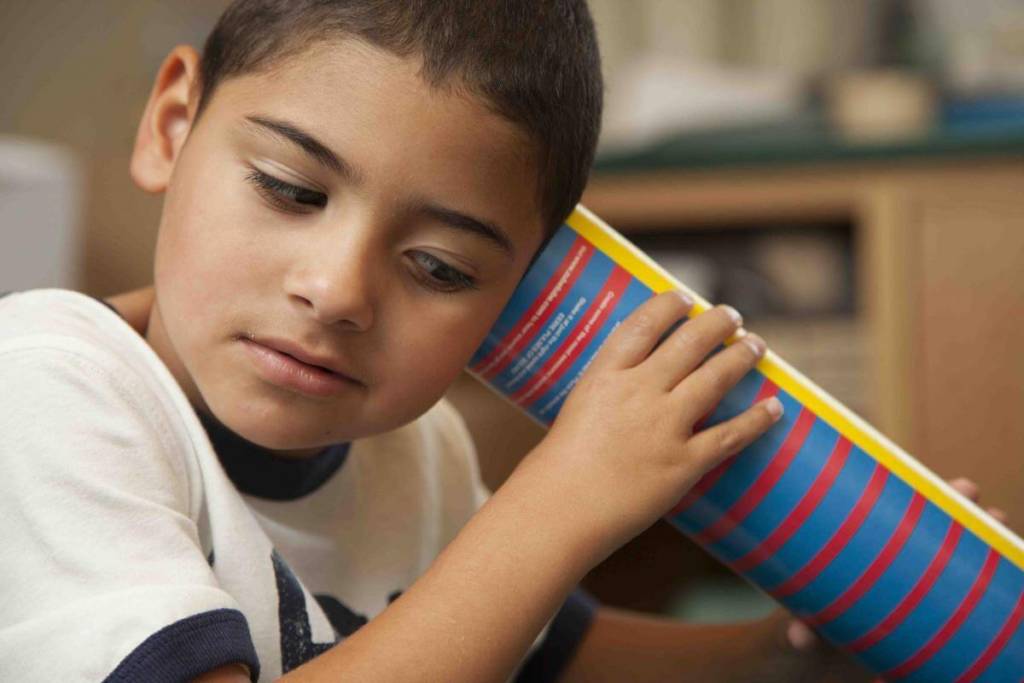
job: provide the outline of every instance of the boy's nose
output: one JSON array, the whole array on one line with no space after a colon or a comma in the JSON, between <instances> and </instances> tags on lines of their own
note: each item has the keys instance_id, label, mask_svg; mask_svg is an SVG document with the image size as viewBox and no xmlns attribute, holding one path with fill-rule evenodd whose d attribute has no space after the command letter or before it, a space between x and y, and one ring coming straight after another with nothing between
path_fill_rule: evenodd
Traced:
<instances>
[{"instance_id":1,"label":"boy's nose","mask_svg":"<svg viewBox=\"0 0 1024 683\"><path fill-rule=\"evenodd\" d=\"M293 271L285 285L287 294L318 321L325 325L337 325L353 331L366 331L372 326L374 318L374 301L373 266L364 259L352 254L349 258L319 260L308 267Z\"/></svg>"}]
</instances>

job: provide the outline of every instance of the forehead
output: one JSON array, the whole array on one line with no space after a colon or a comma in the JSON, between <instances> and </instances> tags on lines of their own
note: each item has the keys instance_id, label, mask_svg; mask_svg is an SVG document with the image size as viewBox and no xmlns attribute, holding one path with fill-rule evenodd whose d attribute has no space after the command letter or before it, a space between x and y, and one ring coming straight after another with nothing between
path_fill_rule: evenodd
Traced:
<instances>
[{"instance_id":1,"label":"forehead","mask_svg":"<svg viewBox=\"0 0 1024 683\"><path fill-rule=\"evenodd\" d=\"M515 240L525 243L540 239L543 229L538 197L538 172L535 160L535 146L525 132L495 112L483 100L455 84L436 87L420 78L420 58L402 58L355 39L323 41L264 70L228 79L219 85L205 112L222 126L243 129L246 117L261 116L292 122L317 138L354 168L366 185L362 189L378 198L415 196L490 217L507 228Z\"/></svg>"}]
</instances>

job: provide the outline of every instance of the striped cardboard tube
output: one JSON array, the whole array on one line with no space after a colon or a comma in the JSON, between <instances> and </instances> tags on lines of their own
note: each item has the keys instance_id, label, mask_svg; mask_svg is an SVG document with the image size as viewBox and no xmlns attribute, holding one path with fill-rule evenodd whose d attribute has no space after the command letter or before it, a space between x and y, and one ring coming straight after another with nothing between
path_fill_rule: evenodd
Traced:
<instances>
[{"instance_id":1,"label":"striped cardboard tube","mask_svg":"<svg viewBox=\"0 0 1024 683\"><path fill-rule=\"evenodd\" d=\"M770 351L704 421L707 426L729 419L764 397L777 396L785 406L785 416L755 443L705 476L665 518L746 579L798 615L824 636L889 681L1020 683L1024 675L1024 543L823 390ZM698 315L711 306L581 205L541 252L471 362L470 372L544 425L550 425L572 387L610 331L641 303L658 292L681 288L698 301L690 315Z\"/></svg>"}]
</instances>

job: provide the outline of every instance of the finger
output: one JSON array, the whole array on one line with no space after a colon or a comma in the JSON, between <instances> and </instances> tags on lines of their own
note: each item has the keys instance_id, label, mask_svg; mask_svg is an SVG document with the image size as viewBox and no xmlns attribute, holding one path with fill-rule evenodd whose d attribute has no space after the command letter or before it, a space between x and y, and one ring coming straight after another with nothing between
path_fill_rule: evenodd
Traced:
<instances>
[{"instance_id":1,"label":"finger","mask_svg":"<svg viewBox=\"0 0 1024 683\"><path fill-rule=\"evenodd\" d=\"M742 318L736 310L729 306L718 306L696 316L672 332L653 352L644 364L645 370L651 373L662 388L670 390L697 368L707 357L727 339L734 335L742 324Z\"/></svg>"},{"instance_id":2,"label":"finger","mask_svg":"<svg viewBox=\"0 0 1024 683\"><path fill-rule=\"evenodd\" d=\"M673 389L673 394L681 402L681 412L687 424L691 424L712 410L735 385L754 368L766 351L766 345L758 335L747 334L738 341L715 354Z\"/></svg>"},{"instance_id":3,"label":"finger","mask_svg":"<svg viewBox=\"0 0 1024 683\"><path fill-rule=\"evenodd\" d=\"M699 432L690 439L693 455L702 471L702 475L747 446L766 431L781 418L783 411L782 403L775 397L770 397L754 405L736 417Z\"/></svg>"},{"instance_id":4,"label":"finger","mask_svg":"<svg viewBox=\"0 0 1024 683\"><path fill-rule=\"evenodd\" d=\"M988 513L999 522L1004 525L1007 525L1008 517L1006 512L999 508L991 507L993 508L988 508Z\"/></svg>"},{"instance_id":5,"label":"finger","mask_svg":"<svg viewBox=\"0 0 1024 683\"><path fill-rule=\"evenodd\" d=\"M980 489L978 485L973 481L965 477L949 480L949 484L960 493L973 502L977 502L979 497Z\"/></svg>"},{"instance_id":6,"label":"finger","mask_svg":"<svg viewBox=\"0 0 1024 683\"><path fill-rule=\"evenodd\" d=\"M787 627L787 638L791 646L795 649L802 652L815 648L819 645L820 640L811 628L799 620L792 620Z\"/></svg>"},{"instance_id":7,"label":"finger","mask_svg":"<svg viewBox=\"0 0 1024 683\"><path fill-rule=\"evenodd\" d=\"M673 325L683 318L694 304L684 292L668 291L650 298L630 313L610 335L595 356L592 365L596 369L621 369L635 366L645 359L661 338Z\"/></svg>"}]
</instances>

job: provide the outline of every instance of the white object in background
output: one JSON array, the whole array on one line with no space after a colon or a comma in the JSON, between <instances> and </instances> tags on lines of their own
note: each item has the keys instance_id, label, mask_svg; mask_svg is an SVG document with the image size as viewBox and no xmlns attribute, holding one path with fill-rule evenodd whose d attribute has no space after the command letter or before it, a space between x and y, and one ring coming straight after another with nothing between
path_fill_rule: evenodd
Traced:
<instances>
[{"instance_id":1,"label":"white object in background","mask_svg":"<svg viewBox=\"0 0 1024 683\"><path fill-rule=\"evenodd\" d=\"M904 70L855 71L839 74L830 81L826 89L827 108L831 122L842 135L850 141L870 143L925 136L932 130L938 119L938 96L931 84L923 76Z\"/></svg>"},{"instance_id":2,"label":"white object in background","mask_svg":"<svg viewBox=\"0 0 1024 683\"><path fill-rule=\"evenodd\" d=\"M652 143L665 136L686 131L786 120L799 113L802 107L803 84L800 78L781 72L702 64L650 53L638 57L626 65L610 79L601 142L602 152Z\"/></svg>"},{"instance_id":3,"label":"white object in background","mask_svg":"<svg viewBox=\"0 0 1024 683\"><path fill-rule=\"evenodd\" d=\"M80 206L80 171L72 154L64 148L35 140L10 136L0 136L0 292L42 287L78 288L78 270Z\"/></svg>"},{"instance_id":4,"label":"white object in background","mask_svg":"<svg viewBox=\"0 0 1024 683\"><path fill-rule=\"evenodd\" d=\"M956 94L967 96L994 93L1019 93L1024 87L1024 0L916 0L915 8L920 18L923 33L940 36L943 44L943 67L947 83Z\"/></svg>"}]
</instances>

